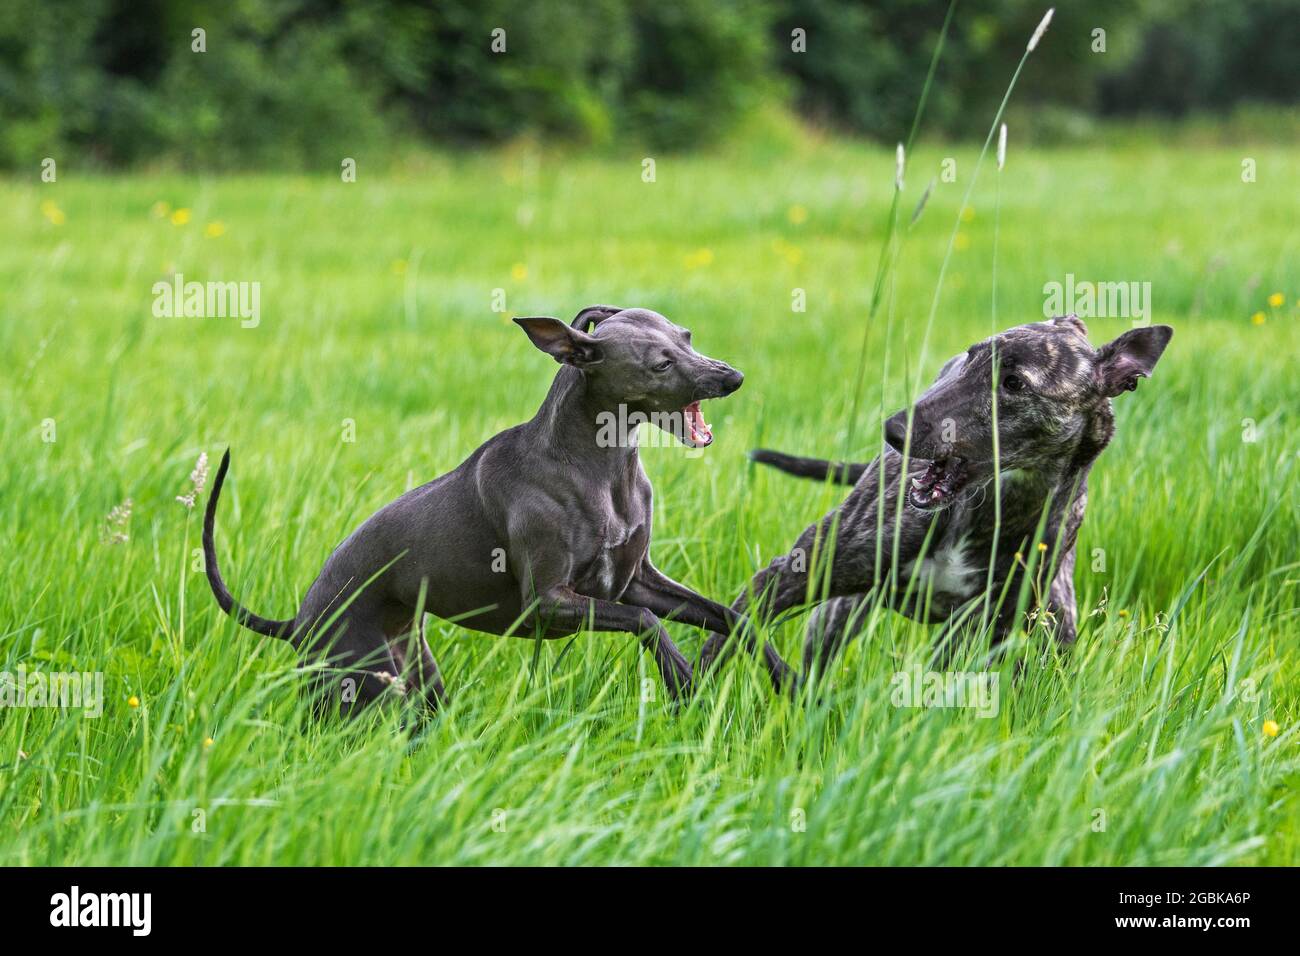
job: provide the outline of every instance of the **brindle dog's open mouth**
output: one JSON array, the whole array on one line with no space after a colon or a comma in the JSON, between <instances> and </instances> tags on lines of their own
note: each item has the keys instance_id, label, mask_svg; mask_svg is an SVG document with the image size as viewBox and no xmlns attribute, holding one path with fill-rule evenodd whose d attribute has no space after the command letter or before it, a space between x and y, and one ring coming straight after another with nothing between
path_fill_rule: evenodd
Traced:
<instances>
[{"instance_id":1,"label":"brindle dog's open mouth","mask_svg":"<svg viewBox=\"0 0 1300 956\"><path fill-rule=\"evenodd\" d=\"M909 499L913 506L922 510L936 510L949 505L966 484L969 476L964 460L956 457L946 457L930 461L924 473L911 477Z\"/></svg>"},{"instance_id":2,"label":"brindle dog's open mouth","mask_svg":"<svg viewBox=\"0 0 1300 956\"><path fill-rule=\"evenodd\" d=\"M702 415L699 401L694 401L683 408L682 412L685 434L681 436L684 443L694 448L701 448L706 447L712 443L713 439L711 428Z\"/></svg>"}]
</instances>

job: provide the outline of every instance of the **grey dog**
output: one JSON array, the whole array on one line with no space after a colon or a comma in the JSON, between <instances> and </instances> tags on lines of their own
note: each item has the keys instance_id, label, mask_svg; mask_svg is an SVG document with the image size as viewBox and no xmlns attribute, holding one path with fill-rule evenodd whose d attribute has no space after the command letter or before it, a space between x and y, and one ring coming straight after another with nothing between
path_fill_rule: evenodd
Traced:
<instances>
[{"instance_id":1,"label":"grey dog","mask_svg":"<svg viewBox=\"0 0 1300 956\"><path fill-rule=\"evenodd\" d=\"M1089 344L1085 323L1073 315L1011 328L950 359L910 412L900 411L885 422L883 454L870 463L839 463L759 450L752 457L792 474L855 485L843 502L801 534L789 553L778 557L755 576L732 610L773 616L808 603L817 604L807 628L802 676L824 671L853 634L865 610L875 598L910 617L932 623L953 622L1000 595L1011 594L992 617L996 641L1005 636L1016 618L1016 595L1034 545L1042 543L1057 568L1042 599L1061 644L1074 642L1077 624L1073 578L1076 538L1085 513L1088 472L1115 432L1110 398L1136 388L1139 377L1149 377L1173 334L1169 326L1136 327L1096 350ZM701 661L706 668L731 652L733 642L717 633L706 642ZM820 551L830 557L816 566L812 556Z\"/></svg>"},{"instance_id":2,"label":"grey dog","mask_svg":"<svg viewBox=\"0 0 1300 956\"><path fill-rule=\"evenodd\" d=\"M290 640L300 652L330 663L314 677L316 710L349 712L391 690L416 693L431 710L446 698L443 681L423 633L423 610L483 632L558 639L582 628L636 634L653 655L672 698L690 692L692 668L665 632L661 618L729 634L739 619L734 613L659 572L650 559L652 491L633 440L619 440L615 423L649 420L693 448L711 444L712 434L701 413L699 401L725 396L741 387L742 373L693 349L690 332L651 310L590 306L568 323L548 317L515 318L535 346L563 365L535 417L488 440L454 470L403 495L374 514L333 551L292 620L267 620L238 605L220 578L214 546L214 517L230 454L223 456L206 509L204 539L208 580L220 606L253 631ZM770 647L765 650L769 667L779 674L785 665Z\"/></svg>"}]
</instances>

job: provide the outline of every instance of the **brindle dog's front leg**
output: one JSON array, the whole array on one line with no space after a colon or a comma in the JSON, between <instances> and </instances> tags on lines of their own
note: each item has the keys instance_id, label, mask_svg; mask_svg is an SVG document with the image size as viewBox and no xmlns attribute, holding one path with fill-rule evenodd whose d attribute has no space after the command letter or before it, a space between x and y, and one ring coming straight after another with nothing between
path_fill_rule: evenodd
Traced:
<instances>
[{"instance_id":1,"label":"brindle dog's front leg","mask_svg":"<svg viewBox=\"0 0 1300 956\"><path fill-rule=\"evenodd\" d=\"M1076 555L1075 544L1070 544L1062 553L1058 563L1045 569L1052 575L1045 594L1032 593L1023 614L1017 614L1020 590L1022 586L1024 571L1013 568L1009 587L1001 583L995 586L995 593L1005 588L1005 595L993 621L992 646L996 652L1015 632L1018 627L1027 627L1026 615L1047 614L1052 636L1059 648L1069 648L1077 639L1077 603L1073 578Z\"/></svg>"},{"instance_id":2,"label":"brindle dog's front leg","mask_svg":"<svg viewBox=\"0 0 1300 956\"><path fill-rule=\"evenodd\" d=\"M744 614L749 607L749 592L754 593L755 610L761 619L767 620L803 602L807 591L808 571L793 568L787 555L776 558L766 567L754 576L749 590L739 596L731 608L735 614ZM699 669L702 674L710 671L731 657L737 644L732 635L714 632L706 641L701 651ZM796 683L787 665L777 672L769 670L776 691L793 689ZM757 645L747 627L744 631L746 649L753 650ZM779 660L779 656L773 648L770 652Z\"/></svg>"},{"instance_id":3,"label":"brindle dog's front leg","mask_svg":"<svg viewBox=\"0 0 1300 956\"><path fill-rule=\"evenodd\" d=\"M879 583L878 558L891 562L895 557L901 567L915 558L926 536L926 525L905 512L902 517L896 516L896 490L900 479L897 461L887 462L885 480L888 492L881 503L874 462L843 504L803 531L788 554L779 556L754 576L749 587L732 606L737 613L745 613L751 593L755 604L750 612L767 621L810 600L815 603L867 593ZM714 667L734 651L735 641L716 633L706 643L701 654L701 671ZM878 541L877 527L882 515L893 528ZM792 680L785 686L794 691L798 681Z\"/></svg>"},{"instance_id":4,"label":"brindle dog's front leg","mask_svg":"<svg viewBox=\"0 0 1300 956\"><path fill-rule=\"evenodd\" d=\"M738 614L750 613L765 621L803 602L808 592L808 567L818 543L831 540L835 511L803 530L789 554L777 556L764 568L755 574L747 587L732 604L732 611ZM737 642L731 634L714 632L701 649L699 669L702 674L709 672L727 661L735 653ZM779 681L773 676L775 690L794 689L795 681ZM744 633L748 638L744 647L752 653L756 645L747 627ZM839 562L838 555L832 563L832 578ZM752 594L754 606L749 606Z\"/></svg>"},{"instance_id":5,"label":"brindle dog's front leg","mask_svg":"<svg viewBox=\"0 0 1300 956\"><path fill-rule=\"evenodd\" d=\"M1059 568L1049 589L1048 608L1056 620L1055 636L1058 643L1067 648L1075 642L1077 635L1077 604L1073 576L1075 561L1075 548L1073 544L1062 557Z\"/></svg>"},{"instance_id":6,"label":"brindle dog's front leg","mask_svg":"<svg viewBox=\"0 0 1300 956\"><path fill-rule=\"evenodd\" d=\"M863 594L833 598L814 609L808 621L803 652L803 676L805 680L815 680L814 675L824 675L838 654L856 637L862 625L873 599L874 591Z\"/></svg>"},{"instance_id":7,"label":"brindle dog's front leg","mask_svg":"<svg viewBox=\"0 0 1300 956\"><path fill-rule=\"evenodd\" d=\"M734 611L693 591L660 572L646 557L621 599L625 603L647 608L665 619L707 629L715 633L730 636L739 628L744 626L744 619ZM769 641L763 648L764 660L774 685L779 689L789 678L792 671ZM745 630L742 637L747 649L754 652L755 644L752 634Z\"/></svg>"}]
</instances>

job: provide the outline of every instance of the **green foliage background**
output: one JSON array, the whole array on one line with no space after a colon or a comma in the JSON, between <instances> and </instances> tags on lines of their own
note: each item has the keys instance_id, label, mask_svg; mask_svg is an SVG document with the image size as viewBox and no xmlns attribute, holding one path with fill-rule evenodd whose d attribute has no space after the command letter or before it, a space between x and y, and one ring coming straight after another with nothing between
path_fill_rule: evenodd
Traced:
<instances>
[{"instance_id":1,"label":"green foliage background","mask_svg":"<svg viewBox=\"0 0 1300 956\"><path fill-rule=\"evenodd\" d=\"M441 0L434 4L406 0L60 0L53 3L0 5L0 166L29 166L46 156L74 156L85 165L119 165L168 162L188 168L313 166L367 149L375 154L398 144L478 144L538 135L584 148L631 145L680 150L719 140L763 102L782 102L810 121L892 142L905 134L948 3L943 0L666 0L652 4L633 0ZM1023 105L1038 110L1042 135L1090 129L1080 117L1149 112L1165 116L1231 108L1254 101L1293 102L1297 93L1295 52L1300 46L1300 4L1295 0L1140 0L1058 4L1054 26L1026 78ZM970 0L959 5L928 117L928 130L959 137L976 132L1001 95L1007 71L1047 7L1043 0ZM206 30L206 53L191 51L191 30ZM506 52L491 52L492 31L505 29ZM1106 53L1094 53L1092 30L1106 29ZM793 30L805 30L807 51L791 51Z\"/></svg>"}]
</instances>

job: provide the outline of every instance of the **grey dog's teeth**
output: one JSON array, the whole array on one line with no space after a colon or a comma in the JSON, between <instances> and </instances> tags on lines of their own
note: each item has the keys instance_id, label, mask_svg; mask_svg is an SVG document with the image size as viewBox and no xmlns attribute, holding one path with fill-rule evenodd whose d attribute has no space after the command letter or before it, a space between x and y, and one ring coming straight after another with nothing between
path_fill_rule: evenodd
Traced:
<instances>
[{"instance_id":1,"label":"grey dog's teeth","mask_svg":"<svg viewBox=\"0 0 1300 956\"><path fill-rule=\"evenodd\" d=\"M912 487L918 490L923 490L923 485L919 477L913 477L911 483L912 483Z\"/></svg>"}]
</instances>

